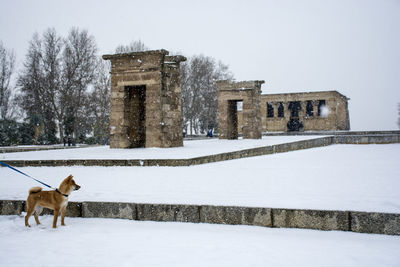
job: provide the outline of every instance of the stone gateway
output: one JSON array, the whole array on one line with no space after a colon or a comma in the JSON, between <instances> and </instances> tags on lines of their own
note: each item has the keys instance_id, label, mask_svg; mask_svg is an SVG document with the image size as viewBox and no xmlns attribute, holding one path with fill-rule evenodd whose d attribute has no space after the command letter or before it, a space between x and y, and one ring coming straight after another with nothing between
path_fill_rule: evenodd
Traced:
<instances>
[{"instance_id":1,"label":"stone gateway","mask_svg":"<svg viewBox=\"0 0 400 267\"><path fill-rule=\"evenodd\" d=\"M243 138L254 139L260 139L262 136L261 100L261 86L265 81L246 81L236 82L224 80L222 81L217 81L218 90L219 134L219 139L237 139L239 130L243 134ZM239 125L238 116L238 103L241 103L242 109L241 123Z\"/></svg>"},{"instance_id":2,"label":"stone gateway","mask_svg":"<svg viewBox=\"0 0 400 267\"><path fill-rule=\"evenodd\" d=\"M110 123L110 148L162 147L174 147L183 146L182 127L181 92L180 79L180 62L187 60L182 56L168 56L169 52L165 50L155 50L153 51L138 52L108 55L103 55L103 60L111 60L111 100Z\"/></svg>"}]
</instances>

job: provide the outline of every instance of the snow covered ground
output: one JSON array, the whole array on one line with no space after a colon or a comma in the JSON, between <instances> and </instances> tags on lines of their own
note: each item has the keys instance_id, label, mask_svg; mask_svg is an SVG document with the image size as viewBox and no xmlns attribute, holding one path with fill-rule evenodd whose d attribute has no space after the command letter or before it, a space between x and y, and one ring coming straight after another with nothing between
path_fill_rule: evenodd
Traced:
<instances>
[{"instance_id":1,"label":"snow covered ground","mask_svg":"<svg viewBox=\"0 0 400 267\"><path fill-rule=\"evenodd\" d=\"M0 160L18 160L22 159L27 160L80 159L169 159L190 158L239 150L285 143L324 137L322 136L271 136L260 139L255 139L223 140L215 139L194 140L184 141L184 146L175 148L147 148L125 149L111 149L107 146L59 150L28 152L8 153L0 154Z\"/></svg>"},{"instance_id":2,"label":"snow covered ground","mask_svg":"<svg viewBox=\"0 0 400 267\"><path fill-rule=\"evenodd\" d=\"M250 226L211 225L207 224L146 222L112 219L94 219L66 218L67 226L51 229L52 216L43 216L41 226L32 224L32 228L25 228L22 216L0 216L0 266L189 266L193 267L200 266L304 266L400 266L400 237L346 232L267 228Z\"/></svg>"},{"instance_id":3,"label":"snow covered ground","mask_svg":"<svg viewBox=\"0 0 400 267\"><path fill-rule=\"evenodd\" d=\"M69 173L74 174L76 182L83 187L70 195L70 201L112 201L146 203L195 204L225 205L282 208L319 209L388 212L400 213L400 166L399 162L400 144L391 144L387 145L338 145L222 162L188 167L25 167L20 170L56 187ZM0 168L0 199L26 199L29 188L39 184L7 168ZM55 156L60 151L53 151Z\"/></svg>"},{"instance_id":4,"label":"snow covered ground","mask_svg":"<svg viewBox=\"0 0 400 267\"><path fill-rule=\"evenodd\" d=\"M113 201L155 203L200 204L287 208L325 209L387 212L400 213L400 167L399 162L400 144L384 145L339 145L187 167L26 167L21 170L55 187L71 172L82 189L70 195L70 201ZM0 266L138 266L400 266L400 237L346 232L291 229L275 229L251 226L212 225L208 224L145 222L111 219L66 218L67 227L51 228L52 216L41 216L42 225L37 226L31 221L32 228L25 228L23 216L0 216ZM105 147L20 153L1 154L0 158L15 159L95 158L171 158L184 158L248 148L264 145L296 140L292 137L286 141L279 137L273 143L269 136L267 140L247 140L229 141L207 140L186 142L184 148L164 149L111 150ZM26 199L28 189L39 184L7 168L0 168L0 199Z\"/></svg>"}]
</instances>

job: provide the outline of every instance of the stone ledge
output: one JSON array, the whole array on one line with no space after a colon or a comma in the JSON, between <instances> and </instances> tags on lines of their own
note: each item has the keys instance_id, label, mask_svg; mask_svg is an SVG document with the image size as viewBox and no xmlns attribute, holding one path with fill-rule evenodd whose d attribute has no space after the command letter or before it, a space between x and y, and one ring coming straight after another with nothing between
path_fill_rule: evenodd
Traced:
<instances>
[{"instance_id":1,"label":"stone ledge","mask_svg":"<svg viewBox=\"0 0 400 267\"><path fill-rule=\"evenodd\" d=\"M160 204L136 204L137 210L137 220L144 221L153 221L186 222L191 222L196 223L200 222L199 210L198 206L194 205L182 205Z\"/></svg>"},{"instance_id":2,"label":"stone ledge","mask_svg":"<svg viewBox=\"0 0 400 267\"><path fill-rule=\"evenodd\" d=\"M112 202L69 202L67 210L67 216L72 217L97 218L114 218L147 221L184 222L241 225L250 225L267 227L290 228L312 229L317 230L326 230L349 231L361 233L368 233L392 235L400 235L400 214L388 213L375 213L352 211L285 209L254 207L222 206L200 205L162 204L130 203ZM25 208L25 201L17 200L0 200L0 215L19 215ZM52 211L45 209L43 214L52 214Z\"/></svg>"},{"instance_id":3,"label":"stone ledge","mask_svg":"<svg viewBox=\"0 0 400 267\"><path fill-rule=\"evenodd\" d=\"M0 215L17 215L21 214L22 211L24 211L25 201L15 200L0 200Z\"/></svg>"},{"instance_id":4,"label":"stone ledge","mask_svg":"<svg viewBox=\"0 0 400 267\"><path fill-rule=\"evenodd\" d=\"M300 228L322 230L331 230L350 231L349 212L345 211L336 211L314 210L303 210L281 209L272 209L274 223L274 227L285 228Z\"/></svg>"},{"instance_id":5,"label":"stone ledge","mask_svg":"<svg viewBox=\"0 0 400 267\"><path fill-rule=\"evenodd\" d=\"M267 208L236 207L234 206L200 206L200 221L203 223L228 224L235 225L255 225L259 226L272 227L271 213L271 209Z\"/></svg>"},{"instance_id":6,"label":"stone ledge","mask_svg":"<svg viewBox=\"0 0 400 267\"><path fill-rule=\"evenodd\" d=\"M385 234L390 235L400 235L400 215L391 213L378 213L356 212L351 212L351 221L352 231L356 232L365 233Z\"/></svg>"},{"instance_id":7,"label":"stone ledge","mask_svg":"<svg viewBox=\"0 0 400 267\"><path fill-rule=\"evenodd\" d=\"M82 202L82 217L87 218L109 218L130 219L136 219L136 209L135 204L130 203L108 202Z\"/></svg>"}]
</instances>

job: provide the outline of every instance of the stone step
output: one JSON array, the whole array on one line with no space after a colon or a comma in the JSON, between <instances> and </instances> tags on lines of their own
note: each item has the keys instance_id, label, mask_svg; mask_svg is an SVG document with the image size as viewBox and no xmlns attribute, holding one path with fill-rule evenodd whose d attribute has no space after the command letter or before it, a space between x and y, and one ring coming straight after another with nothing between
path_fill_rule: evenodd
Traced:
<instances>
[{"instance_id":1,"label":"stone step","mask_svg":"<svg viewBox=\"0 0 400 267\"><path fill-rule=\"evenodd\" d=\"M254 207L198 205L166 204L127 203L117 202L69 202L67 210L67 216L72 217L95 218L113 218L143 221L180 222L243 225L248 225L268 227L287 228L295 228L321 230L352 231L352 232L381 234L392 235L400 235L400 214L390 213L350 211L318 210L296 209L289 209ZM25 201L19 200L0 200L0 215L20 215L25 209ZM53 212L44 208L43 214L50 214Z\"/></svg>"}]
</instances>

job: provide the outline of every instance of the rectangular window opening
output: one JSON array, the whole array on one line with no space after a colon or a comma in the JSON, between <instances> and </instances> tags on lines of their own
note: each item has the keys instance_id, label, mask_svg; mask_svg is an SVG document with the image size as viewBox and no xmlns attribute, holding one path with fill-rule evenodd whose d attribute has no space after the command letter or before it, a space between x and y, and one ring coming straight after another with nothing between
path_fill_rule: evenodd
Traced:
<instances>
[{"instance_id":1,"label":"rectangular window opening","mask_svg":"<svg viewBox=\"0 0 400 267\"><path fill-rule=\"evenodd\" d=\"M274 117L274 108L271 102L267 102L267 117L270 118Z\"/></svg>"},{"instance_id":2,"label":"rectangular window opening","mask_svg":"<svg viewBox=\"0 0 400 267\"><path fill-rule=\"evenodd\" d=\"M299 116L299 112L301 109L301 105L300 101L293 101L289 103L289 107L288 107L291 112L291 117L295 117L298 118Z\"/></svg>"},{"instance_id":3,"label":"rectangular window opening","mask_svg":"<svg viewBox=\"0 0 400 267\"><path fill-rule=\"evenodd\" d=\"M324 100L319 100L318 109L318 116L323 116L324 111L326 106L326 101Z\"/></svg>"},{"instance_id":4,"label":"rectangular window opening","mask_svg":"<svg viewBox=\"0 0 400 267\"><path fill-rule=\"evenodd\" d=\"M313 104L311 100L309 100L308 102L307 100L306 109L306 115L310 117L314 116Z\"/></svg>"},{"instance_id":5,"label":"rectangular window opening","mask_svg":"<svg viewBox=\"0 0 400 267\"><path fill-rule=\"evenodd\" d=\"M282 102L279 103L278 112L278 117L282 118L283 116L284 118L284 106Z\"/></svg>"}]
</instances>

